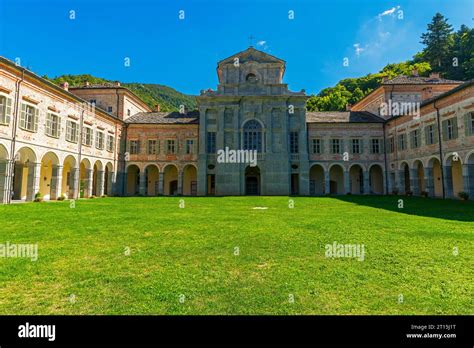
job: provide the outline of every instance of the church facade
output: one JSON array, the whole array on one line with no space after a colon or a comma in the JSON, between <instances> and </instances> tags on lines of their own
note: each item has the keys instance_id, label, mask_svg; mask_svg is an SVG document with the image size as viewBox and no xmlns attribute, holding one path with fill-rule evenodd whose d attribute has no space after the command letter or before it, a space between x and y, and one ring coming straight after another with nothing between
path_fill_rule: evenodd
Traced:
<instances>
[{"instance_id":1,"label":"church facade","mask_svg":"<svg viewBox=\"0 0 474 348\"><path fill-rule=\"evenodd\" d=\"M314 195L337 194L403 194L455 198L463 191L474 198L474 81L465 82L446 80L434 74L429 77L403 76L387 81L345 112L306 112L306 91L290 91L283 81L286 65L283 60L251 47L219 62L217 67L218 85L216 90L203 90L197 98L199 110L162 113L157 105L154 111L132 92L118 83L110 85L57 86L4 58L0 58L0 200L4 203L20 200L33 200L39 194L46 199L73 198L109 195L121 196L192 195Z\"/></svg>"}]
</instances>

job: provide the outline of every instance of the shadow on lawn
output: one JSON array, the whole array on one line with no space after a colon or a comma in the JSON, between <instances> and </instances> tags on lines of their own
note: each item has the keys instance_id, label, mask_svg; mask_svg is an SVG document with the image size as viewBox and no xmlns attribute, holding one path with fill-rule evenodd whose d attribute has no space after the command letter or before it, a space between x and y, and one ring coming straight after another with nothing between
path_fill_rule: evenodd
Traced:
<instances>
[{"instance_id":1,"label":"shadow on lawn","mask_svg":"<svg viewBox=\"0 0 474 348\"><path fill-rule=\"evenodd\" d=\"M398 213L452 220L471 222L474 221L474 202L449 199L448 200L417 197L397 196L364 196L349 195L345 196L333 196L333 198L347 202L382 209L393 211ZM398 208L400 199L403 200L403 208Z\"/></svg>"}]
</instances>

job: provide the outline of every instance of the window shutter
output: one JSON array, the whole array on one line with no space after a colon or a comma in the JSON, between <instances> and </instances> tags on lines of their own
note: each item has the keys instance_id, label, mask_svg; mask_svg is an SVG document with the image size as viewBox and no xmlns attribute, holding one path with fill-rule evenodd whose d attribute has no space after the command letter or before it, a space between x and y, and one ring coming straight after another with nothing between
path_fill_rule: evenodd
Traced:
<instances>
[{"instance_id":1,"label":"window shutter","mask_svg":"<svg viewBox=\"0 0 474 348\"><path fill-rule=\"evenodd\" d=\"M45 132L47 135L51 135L52 133L52 118L50 113L47 113L46 119L46 123Z\"/></svg>"},{"instance_id":2,"label":"window shutter","mask_svg":"<svg viewBox=\"0 0 474 348\"><path fill-rule=\"evenodd\" d=\"M137 154L140 154L140 144L141 146L140 142L141 144L140 140L137 140Z\"/></svg>"},{"instance_id":3,"label":"window shutter","mask_svg":"<svg viewBox=\"0 0 474 348\"><path fill-rule=\"evenodd\" d=\"M159 150L160 144L159 140L156 140L156 145L155 143L156 151L155 149L157 155L158 153L159 155Z\"/></svg>"},{"instance_id":4,"label":"window shutter","mask_svg":"<svg viewBox=\"0 0 474 348\"><path fill-rule=\"evenodd\" d=\"M36 132L37 132L38 128L39 114L39 110L38 108L34 108L34 117L33 124L34 122L34 127L33 131Z\"/></svg>"},{"instance_id":5,"label":"window shutter","mask_svg":"<svg viewBox=\"0 0 474 348\"><path fill-rule=\"evenodd\" d=\"M78 142L79 138L79 128L78 123L75 123L76 127L75 128L75 136L74 134L75 138L75 142Z\"/></svg>"},{"instance_id":6,"label":"window shutter","mask_svg":"<svg viewBox=\"0 0 474 348\"><path fill-rule=\"evenodd\" d=\"M26 104L21 104L20 121L20 128L26 128Z\"/></svg>"},{"instance_id":7,"label":"window shutter","mask_svg":"<svg viewBox=\"0 0 474 348\"><path fill-rule=\"evenodd\" d=\"M446 120L442 122L442 138L445 142L447 139L447 122Z\"/></svg>"},{"instance_id":8,"label":"window shutter","mask_svg":"<svg viewBox=\"0 0 474 348\"><path fill-rule=\"evenodd\" d=\"M464 121L465 135L468 136L471 134L470 123L470 113L468 113L464 115Z\"/></svg>"},{"instance_id":9,"label":"window shutter","mask_svg":"<svg viewBox=\"0 0 474 348\"><path fill-rule=\"evenodd\" d=\"M385 145L383 140L379 140L379 145L380 147L379 151L380 149L380 153L384 153Z\"/></svg>"},{"instance_id":10,"label":"window shutter","mask_svg":"<svg viewBox=\"0 0 474 348\"><path fill-rule=\"evenodd\" d=\"M8 124L10 123L10 121L12 113L12 99L10 98L6 98L5 118L5 123Z\"/></svg>"},{"instance_id":11,"label":"window shutter","mask_svg":"<svg viewBox=\"0 0 474 348\"><path fill-rule=\"evenodd\" d=\"M438 129L433 123L433 144L437 143L438 141L439 136L438 133Z\"/></svg>"},{"instance_id":12,"label":"window shutter","mask_svg":"<svg viewBox=\"0 0 474 348\"><path fill-rule=\"evenodd\" d=\"M458 136L458 126L457 117L454 117L453 120L453 139L456 139Z\"/></svg>"},{"instance_id":13,"label":"window shutter","mask_svg":"<svg viewBox=\"0 0 474 348\"><path fill-rule=\"evenodd\" d=\"M61 127L62 123L61 121L61 117L57 116L57 137L60 137L61 133Z\"/></svg>"},{"instance_id":14,"label":"window shutter","mask_svg":"<svg viewBox=\"0 0 474 348\"><path fill-rule=\"evenodd\" d=\"M424 132L425 144L428 145L430 144L429 135L429 126L425 126L424 128Z\"/></svg>"}]
</instances>

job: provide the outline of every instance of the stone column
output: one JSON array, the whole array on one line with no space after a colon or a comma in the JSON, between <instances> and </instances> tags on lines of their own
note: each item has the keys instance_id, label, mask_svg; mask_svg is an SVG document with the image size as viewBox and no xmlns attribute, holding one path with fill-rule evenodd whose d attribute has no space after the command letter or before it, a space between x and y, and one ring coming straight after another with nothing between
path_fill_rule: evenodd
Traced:
<instances>
[{"instance_id":1,"label":"stone column","mask_svg":"<svg viewBox=\"0 0 474 348\"><path fill-rule=\"evenodd\" d=\"M105 192L106 195L111 196L112 196L114 191L113 187L115 183L115 179L114 181L115 176L115 172L108 171L107 184L107 192Z\"/></svg>"},{"instance_id":2,"label":"stone column","mask_svg":"<svg viewBox=\"0 0 474 348\"><path fill-rule=\"evenodd\" d=\"M370 194L370 188L369 175L369 171L365 171L364 169L363 174L363 190L364 190L363 194Z\"/></svg>"},{"instance_id":3,"label":"stone column","mask_svg":"<svg viewBox=\"0 0 474 348\"><path fill-rule=\"evenodd\" d=\"M40 182L41 163L29 163L28 165L28 169L27 190L26 201L32 201L35 199L35 195L39 192Z\"/></svg>"},{"instance_id":4,"label":"stone column","mask_svg":"<svg viewBox=\"0 0 474 348\"><path fill-rule=\"evenodd\" d=\"M446 198L452 198L453 196L453 191L452 172L452 167L447 165L446 164L443 168L444 172L445 194Z\"/></svg>"},{"instance_id":5,"label":"stone column","mask_svg":"<svg viewBox=\"0 0 474 348\"><path fill-rule=\"evenodd\" d=\"M435 190L435 186L433 175L433 169L429 167L426 167L424 171L425 175L424 179L425 183L425 187L429 197L434 197Z\"/></svg>"},{"instance_id":6,"label":"stone column","mask_svg":"<svg viewBox=\"0 0 474 348\"><path fill-rule=\"evenodd\" d=\"M1 160L0 163L0 204L3 204L8 203L9 199L11 196L11 190L12 186L11 175L12 166L13 162L10 160Z\"/></svg>"},{"instance_id":7,"label":"stone column","mask_svg":"<svg viewBox=\"0 0 474 348\"><path fill-rule=\"evenodd\" d=\"M158 194L160 195L164 195L164 174L165 173L161 172L159 174L159 183L158 187L159 191Z\"/></svg>"},{"instance_id":8,"label":"stone column","mask_svg":"<svg viewBox=\"0 0 474 348\"><path fill-rule=\"evenodd\" d=\"M404 170L398 170L398 176L399 194L407 193L405 191L405 174Z\"/></svg>"},{"instance_id":9,"label":"stone column","mask_svg":"<svg viewBox=\"0 0 474 348\"><path fill-rule=\"evenodd\" d=\"M411 190L413 193L413 195L419 195L420 193L420 188L418 182L418 173L417 169L411 169L409 170L410 174L410 184Z\"/></svg>"},{"instance_id":10,"label":"stone column","mask_svg":"<svg viewBox=\"0 0 474 348\"><path fill-rule=\"evenodd\" d=\"M80 173L80 169L78 168L71 168L70 173L70 181L68 198L71 199L77 199L79 196L79 187Z\"/></svg>"},{"instance_id":11,"label":"stone column","mask_svg":"<svg viewBox=\"0 0 474 348\"><path fill-rule=\"evenodd\" d=\"M463 174L464 184L466 188L465 191L469 193L469 197L470 199L474 199L474 164L466 164L463 166ZM464 170L465 170L466 174L464 177ZM466 185L467 182L467 187Z\"/></svg>"},{"instance_id":12,"label":"stone column","mask_svg":"<svg viewBox=\"0 0 474 348\"><path fill-rule=\"evenodd\" d=\"M103 171L97 171L97 178L96 176L97 183L96 192L98 197L100 197L104 195L104 188L105 172Z\"/></svg>"},{"instance_id":13,"label":"stone column","mask_svg":"<svg viewBox=\"0 0 474 348\"><path fill-rule=\"evenodd\" d=\"M139 194L142 196L146 196L147 190L147 179L146 172L144 171L140 171L139 176Z\"/></svg>"},{"instance_id":14,"label":"stone column","mask_svg":"<svg viewBox=\"0 0 474 348\"><path fill-rule=\"evenodd\" d=\"M350 174L348 170L345 170L344 173L344 194L351 192L350 181Z\"/></svg>"},{"instance_id":15,"label":"stone column","mask_svg":"<svg viewBox=\"0 0 474 348\"><path fill-rule=\"evenodd\" d=\"M88 197L92 196L93 186L93 169L86 169L86 178L84 181L84 198L88 198Z\"/></svg>"},{"instance_id":16,"label":"stone column","mask_svg":"<svg viewBox=\"0 0 474 348\"><path fill-rule=\"evenodd\" d=\"M178 195L183 195L183 173L184 172L180 171L178 173Z\"/></svg>"},{"instance_id":17,"label":"stone column","mask_svg":"<svg viewBox=\"0 0 474 348\"><path fill-rule=\"evenodd\" d=\"M54 200L61 196L62 183L62 172L63 166L59 165L53 165L52 168L52 174L50 188L50 200Z\"/></svg>"},{"instance_id":18,"label":"stone column","mask_svg":"<svg viewBox=\"0 0 474 348\"><path fill-rule=\"evenodd\" d=\"M330 173L328 169L325 173L325 181L324 190L324 194L330 194Z\"/></svg>"},{"instance_id":19,"label":"stone column","mask_svg":"<svg viewBox=\"0 0 474 348\"><path fill-rule=\"evenodd\" d=\"M387 181L388 179L387 187L388 185L388 192L385 193L387 194L391 194L394 186L394 182L392 180L392 172L388 172Z\"/></svg>"}]
</instances>

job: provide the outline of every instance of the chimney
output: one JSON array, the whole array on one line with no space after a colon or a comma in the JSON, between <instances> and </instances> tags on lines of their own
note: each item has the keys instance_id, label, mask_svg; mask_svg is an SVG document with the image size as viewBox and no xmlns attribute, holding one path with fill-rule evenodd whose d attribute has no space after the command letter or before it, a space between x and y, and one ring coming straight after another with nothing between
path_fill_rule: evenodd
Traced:
<instances>
[{"instance_id":1,"label":"chimney","mask_svg":"<svg viewBox=\"0 0 474 348\"><path fill-rule=\"evenodd\" d=\"M160 104L156 104L155 106L156 112L160 112Z\"/></svg>"},{"instance_id":2,"label":"chimney","mask_svg":"<svg viewBox=\"0 0 474 348\"><path fill-rule=\"evenodd\" d=\"M346 111L351 111L351 109L352 105L350 104L346 104Z\"/></svg>"},{"instance_id":3,"label":"chimney","mask_svg":"<svg viewBox=\"0 0 474 348\"><path fill-rule=\"evenodd\" d=\"M417 77L419 76L418 71L417 69L413 69L412 72L412 76Z\"/></svg>"},{"instance_id":4,"label":"chimney","mask_svg":"<svg viewBox=\"0 0 474 348\"><path fill-rule=\"evenodd\" d=\"M388 77L387 76L383 76L382 79L382 83L384 83L388 81Z\"/></svg>"},{"instance_id":5,"label":"chimney","mask_svg":"<svg viewBox=\"0 0 474 348\"><path fill-rule=\"evenodd\" d=\"M115 84L116 87L120 87L121 85L120 81L116 81Z\"/></svg>"},{"instance_id":6,"label":"chimney","mask_svg":"<svg viewBox=\"0 0 474 348\"><path fill-rule=\"evenodd\" d=\"M90 86L90 85L89 81L85 81L85 85L86 87Z\"/></svg>"},{"instance_id":7,"label":"chimney","mask_svg":"<svg viewBox=\"0 0 474 348\"><path fill-rule=\"evenodd\" d=\"M69 83L67 82L65 82L61 84L61 87L66 91L68 91L69 87Z\"/></svg>"},{"instance_id":8,"label":"chimney","mask_svg":"<svg viewBox=\"0 0 474 348\"><path fill-rule=\"evenodd\" d=\"M429 76L431 78L435 79L439 79L440 77L440 73L438 72L431 72Z\"/></svg>"}]
</instances>

